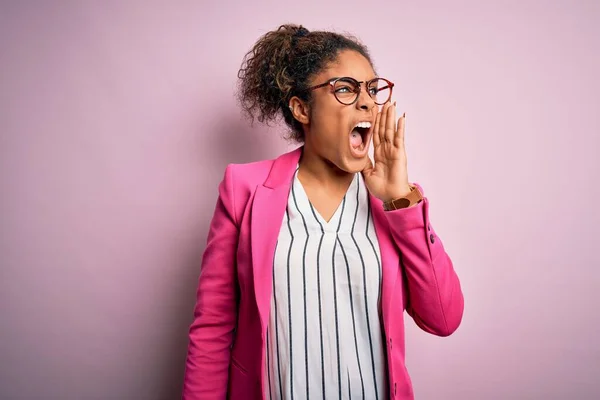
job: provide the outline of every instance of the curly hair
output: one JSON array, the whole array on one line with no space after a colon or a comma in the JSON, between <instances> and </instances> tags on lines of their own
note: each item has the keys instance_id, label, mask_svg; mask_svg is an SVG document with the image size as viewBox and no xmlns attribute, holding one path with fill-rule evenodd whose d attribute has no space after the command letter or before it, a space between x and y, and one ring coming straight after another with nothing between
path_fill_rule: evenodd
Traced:
<instances>
[{"instance_id":1,"label":"curly hair","mask_svg":"<svg viewBox=\"0 0 600 400\"><path fill-rule=\"evenodd\" d=\"M326 31L309 31L301 25L286 24L262 36L245 56L238 74L238 97L242 109L253 123L256 118L259 122L269 124L282 118L291 130L290 138L298 142L304 142L304 131L301 123L294 118L288 106L289 100L295 95L310 104L311 96L307 90L310 79L320 72L336 59L339 53L344 50L352 50L361 54L372 64L371 58L366 47L354 37Z\"/></svg>"}]
</instances>

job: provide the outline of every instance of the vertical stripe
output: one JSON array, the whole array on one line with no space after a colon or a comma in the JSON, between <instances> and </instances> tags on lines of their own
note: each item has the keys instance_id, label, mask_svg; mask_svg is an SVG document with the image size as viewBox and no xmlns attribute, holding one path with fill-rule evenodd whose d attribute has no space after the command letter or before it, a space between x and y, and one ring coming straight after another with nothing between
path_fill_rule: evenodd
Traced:
<instances>
[{"instance_id":1,"label":"vertical stripe","mask_svg":"<svg viewBox=\"0 0 600 400\"><path fill-rule=\"evenodd\" d=\"M279 390L279 399L283 399L282 389L281 370L281 361L279 345L279 339L278 324L275 324L275 338L277 361L278 376ZM276 316L278 312L277 307L277 298L275 289L275 283L276 279L275 274L275 256L273 262L273 291L274 311ZM276 244L276 248L275 252L277 252L279 241Z\"/></svg>"},{"instance_id":2,"label":"vertical stripe","mask_svg":"<svg viewBox=\"0 0 600 400\"><path fill-rule=\"evenodd\" d=\"M325 234L323 226L319 220L311 203L309 203L310 208L313 215L316 221L319 225L321 232L321 236L318 247L317 252L317 281L318 303L319 326L320 346L321 373L322 391L323 398L324 400L326 395L325 382L324 355L323 333L322 310L322 302L321 298L322 296L321 291L320 256L323 239Z\"/></svg>"},{"instance_id":3,"label":"vertical stripe","mask_svg":"<svg viewBox=\"0 0 600 400\"><path fill-rule=\"evenodd\" d=\"M352 399L352 392L350 382L350 378L349 374L347 375L348 381L348 387L349 393L348 391L349 399L350 400Z\"/></svg>"},{"instance_id":4,"label":"vertical stripe","mask_svg":"<svg viewBox=\"0 0 600 400\"><path fill-rule=\"evenodd\" d=\"M287 288L288 306L289 340L289 356L290 384L290 399L293 400L294 396L294 375L293 370L294 366L293 355L293 343L292 320L291 288L290 269L290 262L291 254L294 242L294 235L291 227L289 215L289 209L286 209L287 219L288 217L287 223L289 231L291 237L290 244L288 249L287 262Z\"/></svg>"},{"instance_id":5,"label":"vertical stripe","mask_svg":"<svg viewBox=\"0 0 600 400\"><path fill-rule=\"evenodd\" d=\"M340 346L338 321L337 298L336 281L335 274L336 276L335 259L335 252L337 243L337 239L334 244L332 255L332 269L333 281L334 303L335 329L336 345L337 358L338 376L338 387L339 397L341 400L341 367Z\"/></svg>"},{"instance_id":6,"label":"vertical stripe","mask_svg":"<svg viewBox=\"0 0 600 400\"><path fill-rule=\"evenodd\" d=\"M381 264L378 253L374 244L369 234L369 224L371 220L371 204L368 200L368 214L366 227L365 234L366 237L369 242L375 257L376 257L378 267L379 279L378 305L381 301L381 293L382 277L381 275L382 271Z\"/></svg>"},{"instance_id":7,"label":"vertical stripe","mask_svg":"<svg viewBox=\"0 0 600 400\"><path fill-rule=\"evenodd\" d=\"M365 312L371 359L371 366L376 399L379 399L379 394L376 376L373 342L369 316L369 303L368 299L366 275L364 258L354 235L356 221L360 206L360 184L357 184L356 199L356 208L355 215L351 230L351 236L352 240L355 245L358 252L362 267L363 287L363 292L365 304ZM357 183L360 183L360 178L359 176ZM367 221L367 230L368 228L368 219Z\"/></svg>"},{"instance_id":8,"label":"vertical stripe","mask_svg":"<svg viewBox=\"0 0 600 400\"><path fill-rule=\"evenodd\" d=\"M344 211L346 199L344 195L342 202L342 208L340 217L338 225L336 232L336 239L332 253L332 269L333 279L334 301L334 306L336 338L337 363L338 367L338 391L340 400L342 395L341 380L341 364L339 336L338 308L337 293L336 272L335 253L337 245L337 236L339 232L343 218L343 211Z\"/></svg>"},{"instance_id":9,"label":"vertical stripe","mask_svg":"<svg viewBox=\"0 0 600 400\"><path fill-rule=\"evenodd\" d=\"M365 391L362 370L359 353L357 337L356 328L356 323L353 300L352 285L349 265L345 250L339 238L336 239L340 246L345 261L348 281L348 289L352 320L353 330L355 349L357 361L361 383L362 394L363 400L365 397Z\"/></svg>"},{"instance_id":10,"label":"vertical stripe","mask_svg":"<svg viewBox=\"0 0 600 400\"><path fill-rule=\"evenodd\" d=\"M303 281L303 290L304 312L304 337L305 359L305 368L306 390L306 399L308 400L310 396L309 387L309 373L308 350L308 330L307 315L306 292L306 255L309 238L309 232L307 227L305 218L298 206L294 188L294 185L292 185L292 194L295 206L302 219L303 224L306 235L306 238L303 251L302 263Z\"/></svg>"},{"instance_id":11,"label":"vertical stripe","mask_svg":"<svg viewBox=\"0 0 600 400\"><path fill-rule=\"evenodd\" d=\"M269 389L269 399L272 400L272 394L271 385L272 379L271 381L270 354L269 335L269 331L267 328L266 337L266 341L267 361L267 366L266 366L268 378L267 382Z\"/></svg>"}]
</instances>

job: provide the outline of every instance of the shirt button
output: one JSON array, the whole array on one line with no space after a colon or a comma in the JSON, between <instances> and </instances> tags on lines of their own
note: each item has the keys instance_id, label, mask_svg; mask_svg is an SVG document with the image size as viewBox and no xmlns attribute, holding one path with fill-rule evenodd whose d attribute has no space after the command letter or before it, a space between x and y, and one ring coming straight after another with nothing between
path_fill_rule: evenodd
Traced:
<instances>
[{"instance_id":1,"label":"shirt button","mask_svg":"<svg viewBox=\"0 0 600 400\"><path fill-rule=\"evenodd\" d=\"M435 241L434 235L432 234L430 234L430 242L433 244Z\"/></svg>"},{"instance_id":2,"label":"shirt button","mask_svg":"<svg viewBox=\"0 0 600 400\"><path fill-rule=\"evenodd\" d=\"M427 230L428 228L428 231L431 231L431 226L428 222Z\"/></svg>"}]
</instances>

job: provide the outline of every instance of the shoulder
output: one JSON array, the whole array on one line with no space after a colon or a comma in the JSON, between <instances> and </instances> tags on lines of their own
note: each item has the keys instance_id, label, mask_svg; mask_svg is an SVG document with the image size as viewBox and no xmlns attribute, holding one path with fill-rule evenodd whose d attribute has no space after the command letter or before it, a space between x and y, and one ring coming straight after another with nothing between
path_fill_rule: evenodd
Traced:
<instances>
[{"instance_id":1,"label":"shoulder","mask_svg":"<svg viewBox=\"0 0 600 400\"><path fill-rule=\"evenodd\" d=\"M232 206L235 211L238 215L243 212L259 186L266 186L272 188L277 187L290 181L296 168L302 152L302 146L287 153L285 153L275 158L247 163L239 164L232 163L226 166L224 177L220 186L220 195L223 201Z\"/></svg>"},{"instance_id":2,"label":"shoulder","mask_svg":"<svg viewBox=\"0 0 600 400\"><path fill-rule=\"evenodd\" d=\"M225 169L223 178L220 187L220 193L221 197L225 197L239 205L244 204L250 199L258 186L263 184L267 179L272 168L275 160L264 160L247 163L229 163Z\"/></svg>"},{"instance_id":3,"label":"shoulder","mask_svg":"<svg viewBox=\"0 0 600 400\"><path fill-rule=\"evenodd\" d=\"M275 158L248 163L240 164L229 164L226 169L225 174L225 179L230 181L233 189L242 190L248 189L253 190L259 185L265 184L270 187L274 187L279 185L288 180L293 174L297 166L302 153L302 147L296 148Z\"/></svg>"},{"instance_id":4,"label":"shoulder","mask_svg":"<svg viewBox=\"0 0 600 400\"><path fill-rule=\"evenodd\" d=\"M226 166L223 178L219 186L219 195L220 201L229 214L233 217L234 221L241 221L247 205L259 185L265 182L274 163L274 160L262 160L254 162L241 164L231 163Z\"/></svg>"},{"instance_id":5,"label":"shoulder","mask_svg":"<svg viewBox=\"0 0 600 400\"><path fill-rule=\"evenodd\" d=\"M271 159L269 160L263 160L247 163L234 163L228 164L225 170L224 179L236 192L241 190L254 188L258 185L263 183L267 178L275 160Z\"/></svg>"}]
</instances>

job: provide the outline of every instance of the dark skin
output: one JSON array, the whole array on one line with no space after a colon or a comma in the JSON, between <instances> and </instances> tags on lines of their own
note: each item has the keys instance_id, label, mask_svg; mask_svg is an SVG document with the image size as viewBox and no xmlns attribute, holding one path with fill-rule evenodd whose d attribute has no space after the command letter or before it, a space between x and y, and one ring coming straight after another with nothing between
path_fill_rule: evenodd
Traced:
<instances>
[{"instance_id":1,"label":"dark skin","mask_svg":"<svg viewBox=\"0 0 600 400\"><path fill-rule=\"evenodd\" d=\"M358 100L352 105L344 105L337 101L329 85L313 91L311 105L294 96L290 101L289 105L295 118L303 124L305 136L304 152L300 162L298 176L313 206L326 221L330 220L341 202L356 172L362 172L369 192L384 202L406 196L410 191L407 170L406 154L404 146L404 115L396 122L395 103L388 102L380 109L366 91L363 83ZM317 85L335 77L352 77L362 82L377 77L369 61L359 53L350 50L339 53L337 60L311 79L310 85ZM364 137L364 145L357 149L353 148L350 141L350 135L357 122L371 122L371 127ZM368 156L368 148L372 139L374 147L374 166Z\"/></svg>"}]
</instances>

